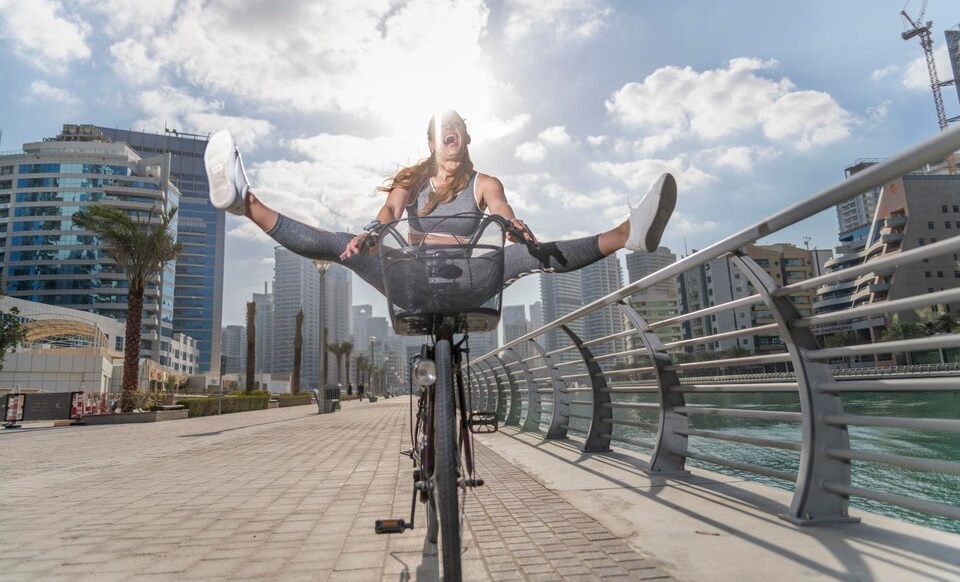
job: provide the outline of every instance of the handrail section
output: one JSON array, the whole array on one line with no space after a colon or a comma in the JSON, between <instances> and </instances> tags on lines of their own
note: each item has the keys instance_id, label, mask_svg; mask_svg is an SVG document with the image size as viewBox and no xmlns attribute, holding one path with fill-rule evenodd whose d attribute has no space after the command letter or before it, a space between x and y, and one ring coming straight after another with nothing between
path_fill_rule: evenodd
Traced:
<instances>
[{"instance_id":1,"label":"handrail section","mask_svg":"<svg viewBox=\"0 0 960 582\"><path fill-rule=\"evenodd\" d=\"M809 525L856 521L847 511L851 497L960 520L960 499L931 500L902 487L897 491L871 489L858 483L857 471L869 465L955 477L960 474L959 459L927 458L898 451L882 452L860 445L856 436L865 430L901 430L940 434L960 434L960 418L889 416L845 409L848 399L867 393L906 395L960 394L960 362L920 365L908 361L912 352L960 352L960 332L922 337L879 337L853 345L825 345L826 327L892 317L930 306L960 303L960 287L896 297L817 314L803 313L793 299L799 293L826 286L860 284L873 273L889 274L937 256L960 253L960 235L797 282L780 284L743 251L745 247L862 193L873 190L960 150L960 128L954 128L858 173L794 205L479 357L472 384L475 398L496 413L501 422L551 438L583 437L583 451L602 455L614 444L651 451L646 471L660 476L688 474L688 460L792 484L794 498L782 518L794 524ZM750 294L648 323L630 304L629 297L659 283L670 281L723 257L749 282ZM694 337L689 332L680 340L663 336L664 331L693 320L708 321L719 314L760 309L766 314L756 325ZM626 330L601 337L581 337L570 325L603 308L620 309ZM713 346L751 336L777 336L780 352L719 354ZM849 361L875 359L884 354L897 354L897 365L849 367ZM566 346L547 351L544 340L549 332L566 334ZM753 461L732 454L746 447L764 452Z\"/></svg>"}]
</instances>

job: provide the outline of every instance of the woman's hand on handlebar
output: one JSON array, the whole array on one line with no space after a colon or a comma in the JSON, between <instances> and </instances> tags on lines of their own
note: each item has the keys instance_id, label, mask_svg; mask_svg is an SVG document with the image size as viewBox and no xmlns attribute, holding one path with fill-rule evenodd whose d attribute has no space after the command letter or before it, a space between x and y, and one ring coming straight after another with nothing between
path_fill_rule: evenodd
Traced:
<instances>
[{"instance_id":1,"label":"woman's hand on handlebar","mask_svg":"<svg viewBox=\"0 0 960 582\"><path fill-rule=\"evenodd\" d=\"M348 243L340 256L341 261L347 259L355 255L364 253L371 254L375 253L377 249L376 236L372 236L370 232L363 232L353 237Z\"/></svg>"},{"instance_id":2,"label":"woman's hand on handlebar","mask_svg":"<svg viewBox=\"0 0 960 582\"><path fill-rule=\"evenodd\" d=\"M523 221L515 217L506 221L508 225L506 230L507 238L512 242L526 242L533 245L539 245L538 241L529 228Z\"/></svg>"}]
</instances>

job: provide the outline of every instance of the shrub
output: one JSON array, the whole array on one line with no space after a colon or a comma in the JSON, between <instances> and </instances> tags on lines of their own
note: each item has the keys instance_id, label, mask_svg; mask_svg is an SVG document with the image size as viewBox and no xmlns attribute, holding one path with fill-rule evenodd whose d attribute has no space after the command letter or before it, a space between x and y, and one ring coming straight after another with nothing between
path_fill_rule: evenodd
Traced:
<instances>
[{"instance_id":1,"label":"shrub","mask_svg":"<svg viewBox=\"0 0 960 582\"><path fill-rule=\"evenodd\" d=\"M279 403L279 407L283 407L304 405L308 405L312 403L312 397L310 393L302 393L297 395L289 394L275 396Z\"/></svg>"},{"instance_id":2,"label":"shrub","mask_svg":"<svg viewBox=\"0 0 960 582\"><path fill-rule=\"evenodd\" d=\"M222 402L222 413L230 413L266 409L270 395L263 392L251 392L253 393L224 396ZM189 409L189 414L191 418L218 414L218 396L183 399L177 402Z\"/></svg>"}]
</instances>

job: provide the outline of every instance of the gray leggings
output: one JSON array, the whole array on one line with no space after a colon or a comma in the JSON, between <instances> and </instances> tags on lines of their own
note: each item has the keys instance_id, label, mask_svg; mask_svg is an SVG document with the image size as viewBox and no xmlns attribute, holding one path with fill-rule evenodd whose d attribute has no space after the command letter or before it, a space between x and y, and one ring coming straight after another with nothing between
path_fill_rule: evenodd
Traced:
<instances>
[{"instance_id":1,"label":"gray leggings","mask_svg":"<svg viewBox=\"0 0 960 582\"><path fill-rule=\"evenodd\" d=\"M295 253L310 259L331 261L349 268L366 282L382 293L384 292L380 260L377 255L357 254L343 261L338 257L355 234L325 231L307 225L280 214L276 223L267 233L282 246ZM525 244L514 244L506 246L504 252L504 288L523 276L534 273L560 273L578 270L604 258L598 246L598 234L588 237L562 241L541 243L539 250L530 250Z\"/></svg>"}]
</instances>

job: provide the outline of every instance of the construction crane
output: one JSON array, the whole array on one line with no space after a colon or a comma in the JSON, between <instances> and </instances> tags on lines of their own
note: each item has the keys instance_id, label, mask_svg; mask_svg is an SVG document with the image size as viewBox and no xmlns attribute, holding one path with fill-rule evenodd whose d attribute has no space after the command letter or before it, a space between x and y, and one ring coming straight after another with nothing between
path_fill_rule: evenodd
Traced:
<instances>
[{"instance_id":1,"label":"construction crane","mask_svg":"<svg viewBox=\"0 0 960 582\"><path fill-rule=\"evenodd\" d=\"M932 37L931 35L932 21L923 22L928 0L923 0L920 10L916 18L912 18L906 13L906 4L900 13L904 22L905 29L901 36L903 40L909 40L915 37L919 37L921 46L924 52L937 114L938 124L941 131L945 131L948 127L948 122L943 101L941 89L943 85L939 80L934 58ZM956 164L952 154L947 157L948 170L950 174L956 174Z\"/></svg>"}]
</instances>

